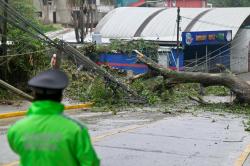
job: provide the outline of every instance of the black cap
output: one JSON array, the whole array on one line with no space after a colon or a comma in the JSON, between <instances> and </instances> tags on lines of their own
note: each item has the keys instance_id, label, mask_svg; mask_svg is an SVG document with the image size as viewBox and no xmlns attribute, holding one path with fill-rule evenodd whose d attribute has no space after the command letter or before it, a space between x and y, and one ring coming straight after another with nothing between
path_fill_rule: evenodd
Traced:
<instances>
[{"instance_id":1,"label":"black cap","mask_svg":"<svg viewBox=\"0 0 250 166\"><path fill-rule=\"evenodd\" d=\"M67 75L63 72L59 70L55 69L52 69L45 71L39 74L28 81L28 85L34 88L49 89L61 90L67 87L69 81Z\"/></svg>"}]
</instances>

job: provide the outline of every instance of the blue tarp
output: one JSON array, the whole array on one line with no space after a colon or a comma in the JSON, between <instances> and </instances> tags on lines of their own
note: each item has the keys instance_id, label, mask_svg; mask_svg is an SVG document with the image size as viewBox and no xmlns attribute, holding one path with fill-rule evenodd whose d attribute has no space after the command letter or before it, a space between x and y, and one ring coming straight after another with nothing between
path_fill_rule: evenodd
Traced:
<instances>
[{"instance_id":1,"label":"blue tarp","mask_svg":"<svg viewBox=\"0 0 250 166\"><path fill-rule=\"evenodd\" d=\"M177 62L177 57L179 57L179 67L182 72L184 69L184 55L183 51L179 49L178 54L177 56L177 49L171 49L171 54L169 56L169 68L173 70L176 70L177 68L177 64L176 66Z\"/></svg>"},{"instance_id":2,"label":"blue tarp","mask_svg":"<svg viewBox=\"0 0 250 166\"><path fill-rule=\"evenodd\" d=\"M148 66L144 64L138 63L137 61L136 54L131 54L113 53L102 53L104 54L100 54L99 60L98 64L105 64L110 66L114 68L121 69L128 71L128 70L132 70L134 74L139 74L148 72Z\"/></svg>"}]
</instances>

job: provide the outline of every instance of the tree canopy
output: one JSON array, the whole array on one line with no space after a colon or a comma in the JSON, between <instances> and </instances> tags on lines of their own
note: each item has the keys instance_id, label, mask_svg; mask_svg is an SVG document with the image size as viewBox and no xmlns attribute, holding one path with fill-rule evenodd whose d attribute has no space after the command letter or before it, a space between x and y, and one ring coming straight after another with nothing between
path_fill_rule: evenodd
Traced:
<instances>
[{"instance_id":1,"label":"tree canopy","mask_svg":"<svg viewBox=\"0 0 250 166\"><path fill-rule=\"evenodd\" d=\"M8 23L7 26L7 41L12 44L8 44L7 49L7 55L0 55L0 74L2 79L14 85L20 85L23 83L25 84L30 77L36 73L33 73L37 70L43 69L45 67L49 65L49 59L46 55L48 51L43 43L35 38L24 32L18 28ZM33 7L32 1L28 0L24 0L20 2L19 0L9 0L9 4L17 11L20 13L40 29L44 31L44 27L37 19ZM10 14L8 14L7 18L15 22L26 29L31 31L27 26L18 23L14 17ZM0 16L4 15L3 14L3 10L1 7L0 12ZM4 35L0 34L0 38ZM1 44L0 50L2 46Z\"/></svg>"}]
</instances>

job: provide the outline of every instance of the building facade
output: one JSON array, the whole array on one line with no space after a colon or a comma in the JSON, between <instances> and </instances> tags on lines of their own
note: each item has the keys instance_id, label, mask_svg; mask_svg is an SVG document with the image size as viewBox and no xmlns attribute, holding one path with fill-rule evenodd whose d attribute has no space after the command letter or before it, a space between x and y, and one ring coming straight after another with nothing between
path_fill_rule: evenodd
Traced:
<instances>
[{"instance_id":1,"label":"building facade","mask_svg":"<svg viewBox=\"0 0 250 166\"><path fill-rule=\"evenodd\" d=\"M181 29L180 34L188 33L185 40L182 35L178 41L185 41L187 45L183 47L184 53L185 67L197 70L209 69L209 71L214 71L217 63L222 64L233 72L236 73L250 72L250 8L180 8L182 20L180 24ZM177 10L176 8L143 8L126 7L122 8L117 8L106 15L98 24L95 29L95 31L100 33L103 39L117 39L132 40L143 39L149 41L153 41L157 43L161 46L175 48L177 41L177 32L176 28ZM163 50L163 52L170 52L167 50ZM208 43L213 40L215 43ZM194 36L191 34L198 34ZM208 42L204 43L204 41L210 41ZM163 59L166 57L160 57Z\"/></svg>"},{"instance_id":2,"label":"building facade","mask_svg":"<svg viewBox=\"0 0 250 166\"><path fill-rule=\"evenodd\" d=\"M207 0L166 0L166 7L176 7L191 8L202 8L207 7Z\"/></svg>"},{"instance_id":3,"label":"building facade","mask_svg":"<svg viewBox=\"0 0 250 166\"><path fill-rule=\"evenodd\" d=\"M42 20L46 23L58 23L62 24L69 25L73 24L72 13L72 12L76 12L80 10L78 6L71 6L69 2L69 0L45 0L47 1L41 0L33 0L33 4L35 9L35 11L40 18ZM93 11L93 15L95 24L104 16L103 11L106 15L106 13L114 8L115 7L110 7L109 5L101 4L100 0L90 0L87 2L93 2L86 7L91 7Z\"/></svg>"}]
</instances>

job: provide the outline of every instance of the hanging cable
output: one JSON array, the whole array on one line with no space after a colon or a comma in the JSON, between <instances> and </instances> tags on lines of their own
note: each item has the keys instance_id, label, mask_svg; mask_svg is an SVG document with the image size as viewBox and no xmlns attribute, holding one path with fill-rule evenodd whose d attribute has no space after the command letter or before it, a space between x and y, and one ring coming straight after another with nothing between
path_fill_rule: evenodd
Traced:
<instances>
[{"instance_id":1,"label":"hanging cable","mask_svg":"<svg viewBox=\"0 0 250 166\"><path fill-rule=\"evenodd\" d=\"M213 59L218 56L230 50L230 49L234 48L239 45L241 45L241 43L238 43L232 47L229 48L225 50L219 54L216 55L208 59L209 60ZM207 62L200 62L202 63L198 64L198 66L206 63Z\"/></svg>"},{"instance_id":2,"label":"hanging cable","mask_svg":"<svg viewBox=\"0 0 250 166\"><path fill-rule=\"evenodd\" d=\"M36 53L48 51L53 50L51 49L45 49L43 50L42 50L30 52L25 53L17 54L10 55L0 56L0 60L1 59L12 57L15 57L24 55L28 55Z\"/></svg>"},{"instance_id":3,"label":"hanging cable","mask_svg":"<svg viewBox=\"0 0 250 166\"><path fill-rule=\"evenodd\" d=\"M236 46L241 45L241 43L237 43L237 44L230 48L226 50L225 50L219 54L212 57L208 59L208 62L217 57L223 53L226 53L224 52L228 51L233 48L238 47ZM202 62L195 67L193 68L196 68L206 63L207 62ZM193 71L196 70L192 68L187 71ZM226 56L225 54L224 56ZM194 70L192 70L192 69L193 69Z\"/></svg>"},{"instance_id":4,"label":"hanging cable","mask_svg":"<svg viewBox=\"0 0 250 166\"><path fill-rule=\"evenodd\" d=\"M209 56L218 51L227 46L229 46L234 42L235 42L240 39L242 38L240 38L242 34L238 33L240 34L236 34L233 40L229 42L221 47L220 47L217 49L209 53L208 56ZM206 58L203 56L201 58L197 59L198 61ZM191 63L187 66L187 67L195 63L195 62Z\"/></svg>"},{"instance_id":5,"label":"hanging cable","mask_svg":"<svg viewBox=\"0 0 250 166\"><path fill-rule=\"evenodd\" d=\"M214 25L224 27L236 29L237 29L241 28L237 26L233 26L217 23L215 23L211 22L198 19L194 18L184 17L186 16L181 16L182 18L190 20L194 20L198 22L210 25Z\"/></svg>"},{"instance_id":6,"label":"hanging cable","mask_svg":"<svg viewBox=\"0 0 250 166\"><path fill-rule=\"evenodd\" d=\"M220 47L217 49L209 53L208 56L209 56L217 52L218 51L219 51L223 48L227 46L229 46L234 42L235 42L240 39L241 39L241 35L244 35L242 34L237 34L234 39L235 40L233 40L229 42L225 45L224 45L221 47ZM196 59L199 61L206 58L205 57L205 56L200 57L202 58ZM193 62L191 63L187 66L186 67L190 66L196 62ZM229 49L231 48L227 49L227 50L231 50Z\"/></svg>"}]
</instances>

